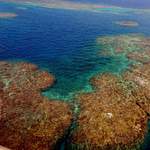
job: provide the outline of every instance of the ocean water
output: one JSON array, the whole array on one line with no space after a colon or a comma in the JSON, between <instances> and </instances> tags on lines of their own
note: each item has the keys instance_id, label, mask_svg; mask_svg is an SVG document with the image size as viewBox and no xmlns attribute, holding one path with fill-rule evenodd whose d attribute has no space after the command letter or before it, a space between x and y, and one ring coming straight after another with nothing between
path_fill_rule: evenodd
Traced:
<instances>
[{"instance_id":1,"label":"ocean water","mask_svg":"<svg viewBox=\"0 0 150 150\"><path fill-rule=\"evenodd\" d=\"M107 5L111 5L123 7L132 8L138 8L149 9L150 7L150 1L146 0L141 0L143 1L139 0L65 0L67 1L78 2L87 3L102 4Z\"/></svg>"},{"instance_id":2,"label":"ocean water","mask_svg":"<svg viewBox=\"0 0 150 150\"><path fill-rule=\"evenodd\" d=\"M104 49L95 43L95 39L104 36L111 36L119 34L132 33L140 33L150 37L150 14L139 14L137 18L137 14L131 13L125 15L119 15L108 13L98 13L87 11L77 11L61 9L49 9L36 6L7 3L0 3L0 12L13 12L19 15L18 17L10 18L0 18L0 44L4 45L0 49L0 61L7 60L17 62L24 61L38 65L40 70L46 70L53 74L57 80L56 84L46 91L42 92L42 95L50 98L51 99L58 99L67 102L71 104L74 95L84 92L94 92L90 84L90 78L98 73L105 72L116 74L120 74L124 70L128 69L129 60L126 59L117 55L114 55L106 57L99 55L100 51ZM115 21L133 21L139 23L139 27L125 27L114 24ZM27 7L27 10L15 9L15 7ZM150 142L149 137L146 142L146 143ZM144 149L148 149L147 143Z\"/></svg>"}]
</instances>

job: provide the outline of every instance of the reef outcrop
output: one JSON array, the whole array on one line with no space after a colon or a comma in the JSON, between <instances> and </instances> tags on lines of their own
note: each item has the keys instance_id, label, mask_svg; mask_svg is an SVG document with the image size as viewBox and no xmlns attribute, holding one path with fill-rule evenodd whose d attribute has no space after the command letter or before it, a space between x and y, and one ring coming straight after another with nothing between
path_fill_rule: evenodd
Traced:
<instances>
[{"instance_id":1,"label":"reef outcrop","mask_svg":"<svg viewBox=\"0 0 150 150\"><path fill-rule=\"evenodd\" d=\"M101 37L96 39L96 42L104 47L105 51L106 54L107 52L107 55L112 55L119 54L123 57L125 56L127 58L132 59L138 61L136 62L146 63L150 62L150 39L149 37L138 34L133 34L127 34L114 36L106 37ZM101 53L103 56L103 51Z\"/></svg>"},{"instance_id":2,"label":"reef outcrop","mask_svg":"<svg viewBox=\"0 0 150 150\"><path fill-rule=\"evenodd\" d=\"M10 64L7 62L1 62L0 65L0 126L0 138L0 145L7 147L14 150L25 149L33 149L31 150L43 149L47 150L49 149L53 149L58 140L63 137L65 131L69 128L72 121L72 112L69 104L58 100L54 100L50 101L50 99L43 97L39 91L43 90L55 83L55 77L51 74L45 71L38 71L36 65L25 63Z\"/></svg>"},{"instance_id":3,"label":"reef outcrop","mask_svg":"<svg viewBox=\"0 0 150 150\"><path fill-rule=\"evenodd\" d=\"M71 139L71 148L75 147L81 149L87 148L88 149L127 149L134 148L143 141L147 131L147 126L148 118L146 112L134 102L138 99L135 95L132 95L131 90L131 85L123 81L120 77L108 74L109 73L103 73L92 78L92 83L96 88L95 93L79 94L77 99L81 100L81 109L78 117L77 126L72 133L70 137ZM136 90L140 93L138 89Z\"/></svg>"},{"instance_id":4,"label":"reef outcrop","mask_svg":"<svg viewBox=\"0 0 150 150\"><path fill-rule=\"evenodd\" d=\"M0 12L0 18L11 17L17 17L18 15L14 13L4 12Z\"/></svg>"},{"instance_id":5,"label":"reef outcrop","mask_svg":"<svg viewBox=\"0 0 150 150\"><path fill-rule=\"evenodd\" d=\"M150 88L150 68L149 70L150 66L150 63L143 65L131 64L131 65L133 68L126 70L123 74L123 79L127 82L133 82L140 87L138 90L137 88L131 91L135 98L133 99L149 116L150 114L150 92L149 94Z\"/></svg>"},{"instance_id":6,"label":"reef outcrop","mask_svg":"<svg viewBox=\"0 0 150 150\"><path fill-rule=\"evenodd\" d=\"M16 9L20 9L25 10L29 8L24 7L15 7Z\"/></svg>"},{"instance_id":7,"label":"reef outcrop","mask_svg":"<svg viewBox=\"0 0 150 150\"><path fill-rule=\"evenodd\" d=\"M138 26L139 24L135 22L127 21L116 21L115 24L118 24L122 26Z\"/></svg>"}]
</instances>

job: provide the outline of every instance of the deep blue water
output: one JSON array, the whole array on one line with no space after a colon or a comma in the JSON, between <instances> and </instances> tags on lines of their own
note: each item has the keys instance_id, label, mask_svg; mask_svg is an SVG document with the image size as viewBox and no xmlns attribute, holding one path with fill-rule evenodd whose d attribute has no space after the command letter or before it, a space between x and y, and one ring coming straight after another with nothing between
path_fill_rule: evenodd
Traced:
<instances>
[{"instance_id":1,"label":"deep blue water","mask_svg":"<svg viewBox=\"0 0 150 150\"><path fill-rule=\"evenodd\" d=\"M0 44L4 45L4 48L0 48L0 60L9 60L17 62L26 61L38 65L41 70L46 70L55 75L57 82L52 88L42 93L43 95L53 99L59 99L71 103L73 95L82 92L86 92L93 91L89 83L91 77L100 72L108 72L114 74L118 74L122 71L128 69L128 60L118 56L101 57L99 53L102 48L97 46L95 39L102 36L130 33L141 33L147 36L150 36L150 15L146 14L136 15L132 13L128 15L121 15L101 13L97 13L86 11L76 11L60 9L48 9L35 6L6 3L0 3L0 12L14 12L20 16L13 18L0 18ZM134 21L140 24L138 27L125 27L114 24L115 21ZM27 10L14 9L19 6L27 7Z\"/></svg>"}]
</instances>

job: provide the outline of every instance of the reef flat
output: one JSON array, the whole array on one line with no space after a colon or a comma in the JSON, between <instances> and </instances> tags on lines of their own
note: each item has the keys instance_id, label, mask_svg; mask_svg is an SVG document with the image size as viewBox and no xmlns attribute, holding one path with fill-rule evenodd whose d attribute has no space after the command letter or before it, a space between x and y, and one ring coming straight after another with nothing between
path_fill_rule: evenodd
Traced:
<instances>
[{"instance_id":1,"label":"reef flat","mask_svg":"<svg viewBox=\"0 0 150 150\"><path fill-rule=\"evenodd\" d=\"M136 14L140 14L137 12L141 12L142 10L142 13L149 13L149 9L141 10L143 9L136 9L120 7L116 6L106 5L94 4L86 3L76 2L72 2L60 0L35 0L31 1L23 0L0 0L0 2L8 2L24 4L36 5L47 8L54 8L61 9L78 10L85 10L94 12L105 13L122 14L127 14L123 11L125 10L129 11L133 11Z\"/></svg>"},{"instance_id":2,"label":"reef flat","mask_svg":"<svg viewBox=\"0 0 150 150\"><path fill-rule=\"evenodd\" d=\"M17 150L22 149L53 149L58 140L63 137L65 131L69 128L72 121L72 112L69 104L61 101L55 100L50 101L50 99L43 97L39 91L43 90L54 84L55 80L54 76L45 71L38 71L36 65L25 63L10 64L7 62L0 62L0 122L1 120L0 129L0 138L0 144L11 149Z\"/></svg>"},{"instance_id":3,"label":"reef flat","mask_svg":"<svg viewBox=\"0 0 150 150\"><path fill-rule=\"evenodd\" d=\"M15 7L16 9L20 9L25 10L29 8L24 7Z\"/></svg>"},{"instance_id":4,"label":"reef flat","mask_svg":"<svg viewBox=\"0 0 150 150\"><path fill-rule=\"evenodd\" d=\"M0 18L9 17L17 17L18 15L14 13L4 12L0 12Z\"/></svg>"},{"instance_id":5,"label":"reef flat","mask_svg":"<svg viewBox=\"0 0 150 150\"><path fill-rule=\"evenodd\" d=\"M150 96L149 92L150 88L150 80L149 76L150 68L149 58L147 58L146 61L142 61L143 64L140 65L135 63L129 64L132 68L125 71L119 76L106 73L99 74L91 78L91 83L96 92L92 93L87 93L79 94L74 100L80 103L80 110L76 124L76 126L72 132L70 136L70 145L71 149L129 149L133 149L137 148L140 144L142 144L147 133L148 126L147 124L149 119L150 111ZM119 35L112 37L103 37L96 39L97 42L102 44L106 48L108 48L108 56L111 52L117 55L122 55L126 53L125 57L136 60L138 62L140 62L146 58L142 55L149 53L149 42L150 38L142 35L136 34L128 34L124 35ZM128 51L133 51L132 57L129 57ZM133 54L138 52L140 59ZM116 54L115 50L117 49L122 49L117 52ZM106 54L107 50L105 50L103 54ZM110 50L110 46L112 49Z\"/></svg>"},{"instance_id":6,"label":"reef flat","mask_svg":"<svg viewBox=\"0 0 150 150\"><path fill-rule=\"evenodd\" d=\"M84 149L85 147L89 149L130 149L135 148L138 144L142 143L146 134L147 130L147 126L148 118L146 112L140 107L136 103L138 99L135 94L134 96L132 93L134 90L135 83L131 82L128 83L118 77L107 73L103 73L92 78L92 83L96 88L95 93L79 94L79 97L76 99L81 101L81 108L78 118L77 124L77 128L72 132L71 139L71 144L72 149L75 147L80 149ZM141 90L137 88L137 93L141 95Z\"/></svg>"},{"instance_id":7,"label":"reef flat","mask_svg":"<svg viewBox=\"0 0 150 150\"><path fill-rule=\"evenodd\" d=\"M125 58L128 58L133 59L142 63L146 63L150 61L150 56L149 52L150 48L150 38L146 36L144 36L140 34L125 34L123 35L112 36L106 37L101 37L96 39L96 42L104 47L105 50L100 52L101 54L102 55L107 53L107 55L116 55L116 54L120 55Z\"/></svg>"},{"instance_id":8,"label":"reef flat","mask_svg":"<svg viewBox=\"0 0 150 150\"><path fill-rule=\"evenodd\" d=\"M116 21L115 24L118 24L122 26L138 26L139 24L135 22L127 21Z\"/></svg>"}]
</instances>

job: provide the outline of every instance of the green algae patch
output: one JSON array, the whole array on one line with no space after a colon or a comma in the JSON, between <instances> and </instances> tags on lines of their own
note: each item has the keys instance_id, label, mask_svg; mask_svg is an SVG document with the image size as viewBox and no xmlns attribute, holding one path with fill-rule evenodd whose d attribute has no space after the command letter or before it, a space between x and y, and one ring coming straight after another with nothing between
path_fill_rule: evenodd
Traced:
<instances>
[{"instance_id":1,"label":"green algae patch","mask_svg":"<svg viewBox=\"0 0 150 150\"><path fill-rule=\"evenodd\" d=\"M51 74L45 71L37 71L38 67L36 65L25 63L10 64L7 62L0 62L0 138L0 145L7 147L14 150L25 149L33 149L31 150L43 149L47 150L49 149L53 150L58 140L63 137L64 133L70 126L72 122L72 112L69 104L61 101L57 100L50 101L50 99L43 97L39 91L43 90L47 88L55 83L55 77Z\"/></svg>"}]
</instances>

